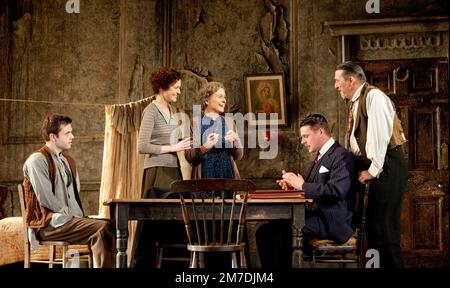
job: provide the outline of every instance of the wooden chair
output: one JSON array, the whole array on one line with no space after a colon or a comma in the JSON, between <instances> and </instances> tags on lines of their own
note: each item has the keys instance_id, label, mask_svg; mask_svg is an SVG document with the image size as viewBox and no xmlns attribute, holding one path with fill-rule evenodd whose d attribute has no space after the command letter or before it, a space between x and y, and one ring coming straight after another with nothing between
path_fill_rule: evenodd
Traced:
<instances>
[{"instance_id":1,"label":"wooden chair","mask_svg":"<svg viewBox=\"0 0 450 288\"><path fill-rule=\"evenodd\" d=\"M43 247L47 247L49 251L48 253L48 257L34 259L31 254L30 243L28 236L28 229L26 223L26 205L23 187L23 185L19 183L18 188L19 199L23 221L24 239L24 268L30 268L30 263L41 263L48 264L48 268L52 268L56 265L62 265L62 268L70 267L69 262L70 258L77 256L79 261L87 261L89 269L93 267L92 262L92 254L89 245L73 245L66 241L39 241L39 245ZM62 248L61 258L57 257L57 247ZM76 251L75 255L71 254L69 259L69 252Z\"/></svg>"},{"instance_id":2,"label":"wooden chair","mask_svg":"<svg viewBox=\"0 0 450 288\"><path fill-rule=\"evenodd\" d=\"M331 240L326 239L324 240L313 239L308 244L312 250L312 264L315 269L317 263L339 263L341 268L345 268L346 263L355 263L359 269L364 267L363 259L364 255L365 231L365 225L368 200L370 184L366 182L364 192L358 192L358 199L354 216L354 222L356 225L356 231L350 240L343 244L338 244Z\"/></svg>"},{"instance_id":3,"label":"wooden chair","mask_svg":"<svg viewBox=\"0 0 450 288\"><path fill-rule=\"evenodd\" d=\"M187 248L191 253L190 268L205 268L204 253L215 252L230 252L232 260L232 268L238 268L237 253L240 257L240 267L246 268L245 249L245 245L242 241L244 231L248 193L256 189L254 183L248 180L220 179L202 179L198 180L181 180L173 182L171 186L171 191L180 195L181 208L187 236L189 241ZM228 200L226 196L230 196Z\"/></svg>"}]
</instances>

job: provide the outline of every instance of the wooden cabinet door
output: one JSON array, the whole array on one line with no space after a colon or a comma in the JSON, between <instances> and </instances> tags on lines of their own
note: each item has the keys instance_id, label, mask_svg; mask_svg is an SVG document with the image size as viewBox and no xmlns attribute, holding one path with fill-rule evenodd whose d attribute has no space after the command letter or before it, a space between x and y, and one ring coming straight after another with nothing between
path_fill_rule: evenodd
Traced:
<instances>
[{"instance_id":1,"label":"wooden cabinet door","mask_svg":"<svg viewBox=\"0 0 450 288\"><path fill-rule=\"evenodd\" d=\"M366 72L368 81L381 89L393 100L407 136L408 142L403 146L408 166L408 180L401 213L402 227L401 243L405 267L448 267L448 226L449 222L448 205L448 153L449 135L448 124L449 120L448 97L448 59L416 59L412 60L387 60L361 63Z\"/></svg>"}]
</instances>

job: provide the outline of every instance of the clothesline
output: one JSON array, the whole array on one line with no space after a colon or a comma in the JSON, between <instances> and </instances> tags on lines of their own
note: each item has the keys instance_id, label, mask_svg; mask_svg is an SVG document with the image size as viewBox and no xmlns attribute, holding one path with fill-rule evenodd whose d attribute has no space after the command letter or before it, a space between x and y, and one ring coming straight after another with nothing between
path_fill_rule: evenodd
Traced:
<instances>
[{"instance_id":1,"label":"clothesline","mask_svg":"<svg viewBox=\"0 0 450 288\"><path fill-rule=\"evenodd\" d=\"M0 101L8 102L12 102L31 103L52 104L68 105L85 106L99 106L103 107L107 105L113 105L111 104L89 103L77 102L64 102L52 101L32 100L16 99L0 98Z\"/></svg>"},{"instance_id":2,"label":"clothesline","mask_svg":"<svg viewBox=\"0 0 450 288\"><path fill-rule=\"evenodd\" d=\"M31 103L50 104L64 105L85 106L101 107L104 108L105 106L114 107L118 107L122 106L123 107L130 106L142 103L147 103L153 99L150 97L143 99L131 102L118 104L114 103L110 104L96 103L72 102L49 101L37 100L14 99L8 98L0 98L0 101L7 102Z\"/></svg>"}]
</instances>

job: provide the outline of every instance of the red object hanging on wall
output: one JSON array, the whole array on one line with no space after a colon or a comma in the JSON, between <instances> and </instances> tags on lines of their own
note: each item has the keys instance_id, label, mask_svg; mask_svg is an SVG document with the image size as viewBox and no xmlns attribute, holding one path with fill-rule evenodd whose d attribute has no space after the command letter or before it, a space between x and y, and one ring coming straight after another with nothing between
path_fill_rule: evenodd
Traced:
<instances>
[{"instance_id":1,"label":"red object hanging on wall","mask_svg":"<svg viewBox=\"0 0 450 288\"><path fill-rule=\"evenodd\" d=\"M270 141L270 130L266 130L265 133L265 138L264 138L266 142Z\"/></svg>"}]
</instances>

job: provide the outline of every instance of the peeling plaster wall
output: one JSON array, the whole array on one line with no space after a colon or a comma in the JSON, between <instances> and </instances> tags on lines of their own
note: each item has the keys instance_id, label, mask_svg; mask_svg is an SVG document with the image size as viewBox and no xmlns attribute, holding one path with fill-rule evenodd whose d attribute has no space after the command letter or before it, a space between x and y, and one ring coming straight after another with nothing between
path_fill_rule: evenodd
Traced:
<instances>
[{"instance_id":1,"label":"peeling plaster wall","mask_svg":"<svg viewBox=\"0 0 450 288\"><path fill-rule=\"evenodd\" d=\"M288 22L290 10L290 1L263 1L259 0L243 1L199 1L177 0L173 2L173 20L171 34L171 64L179 70L188 70L199 78L223 82L226 88L228 111L234 113L239 112L243 114L247 113L244 89L244 74L285 72L287 99L292 98L289 79L290 67L289 51L290 27ZM282 169L297 169L299 160L298 150L298 139L290 124L285 127L280 127L278 145L278 156L274 159L260 160L260 148L246 149L244 158L237 163L242 177L247 178L278 177ZM183 84L183 94L179 102L187 111L192 110L191 105L197 102L195 96L195 87ZM288 106L288 113L293 111ZM249 142L247 137L244 142Z\"/></svg>"},{"instance_id":2,"label":"peeling plaster wall","mask_svg":"<svg viewBox=\"0 0 450 288\"><path fill-rule=\"evenodd\" d=\"M73 120L75 140L71 153L77 161L80 176L83 205L88 214L96 214L98 207L98 191L100 186L105 118L104 104L126 103L150 96L152 92L147 81L150 71L161 64L161 34L160 5L159 1L129 1L101 0L81 1L79 14L66 14L64 0L39 1L8 1L9 9L2 5L0 39L8 39L12 42L0 41L1 68L0 79L2 90L0 95L4 98L33 102L0 102L0 111L5 116L1 118L0 173L0 183L7 185L12 191L16 191L16 185L23 178L22 165L30 153L44 144L40 134L40 126L46 113L55 112L68 114ZM6 204L7 215L20 214L16 193L11 193L13 199Z\"/></svg>"},{"instance_id":3,"label":"peeling plaster wall","mask_svg":"<svg viewBox=\"0 0 450 288\"><path fill-rule=\"evenodd\" d=\"M73 118L76 142L71 153L78 161L83 192L82 199L89 214L95 214L98 206L98 190L100 185L104 130L104 106L95 104L124 103L152 95L148 80L149 73L168 56L173 67L183 72L183 94L178 105L187 108L195 102L195 90L207 80L222 81L226 87L230 112L246 113L243 74L282 72L297 78L286 77L288 125L280 128L278 154L273 160L259 160L260 149L246 149L244 158L237 163L243 178L278 178L281 169L306 172L309 155L299 144L297 120L315 111L327 116L336 138L343 141L345 125L337 107L340 100L333 87L334 68L337 63L337 43L324 26L325 21L440 15L448 8L447 1L409 0L380 0L381 14L366 14L364 0L323 0L317 1L295 0L210 0L171 0L170 45L170 55L163 55L164 5L162 0L81 0L81 14L66 14L64 0L5 0L0 3L0 97L9 99L56 102L65 103L48 103L0 102L0 142L0 183L8 185L11 189L22 180L22 165L28 155L43 144L38 132L44 115L51 111L69 114ZM6 202L6 215L19 214L17 198ZM296 19L298 25L293 26L292 19Z\"/></svg>"}]
</instances>

